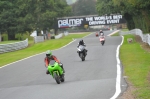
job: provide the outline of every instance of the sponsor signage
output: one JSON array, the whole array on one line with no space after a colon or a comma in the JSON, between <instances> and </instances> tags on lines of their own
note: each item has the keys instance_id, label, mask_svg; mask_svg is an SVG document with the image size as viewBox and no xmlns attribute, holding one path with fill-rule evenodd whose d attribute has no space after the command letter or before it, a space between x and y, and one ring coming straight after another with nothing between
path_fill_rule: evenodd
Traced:
<instances>
[{"instance_id":1,"label":"sponsor signage","mask_svg":"<svg viewBox=\"0 0 150 99\"><path fill-rule=\"evenodd\" d=\"M70 17L72 18L67 18L57 19L58 28L68 28L72 27L88 25L89 26L104 25L115 24L126 23L126 22L122 15L112 15L108 16L92 16L82 17L74 18Z\"/></svg>"}]
</instances>

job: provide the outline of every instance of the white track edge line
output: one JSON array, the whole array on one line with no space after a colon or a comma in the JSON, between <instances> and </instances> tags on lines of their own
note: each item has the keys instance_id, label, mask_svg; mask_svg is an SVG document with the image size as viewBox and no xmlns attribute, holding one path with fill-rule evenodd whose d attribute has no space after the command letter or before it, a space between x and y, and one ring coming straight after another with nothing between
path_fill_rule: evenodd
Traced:
<instances>
[{"instance_id":1,"label":"white track edge line","mask_svg":"<svg viewBox=\"0 0 150 99\"><path fill-rule=\"evenodd\" d=\"M122 35L122 41L120 45L118 45L116 52L117 68L117 72L116 83L116 91L113 97L109 98L112 99L116 99L119 95L121 92L121 70L120 66L121 68L120 64L119 53L120 46L123 44L124 38Z\"/></svg>"}]
</instances>

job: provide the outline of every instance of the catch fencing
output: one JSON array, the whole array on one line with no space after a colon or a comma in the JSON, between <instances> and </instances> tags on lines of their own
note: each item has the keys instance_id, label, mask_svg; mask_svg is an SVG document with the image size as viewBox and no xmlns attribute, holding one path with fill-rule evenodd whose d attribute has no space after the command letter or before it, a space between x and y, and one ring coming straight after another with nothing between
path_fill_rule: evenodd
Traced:
<instances>
[{"instance_id":1,"label":"catch fencing","mask_svg":"<svg viewBox=\"0 0 150 99\"><path fill-rule=\"evenodd\" d=\"M120 36L124 35L131 34L139 35L141 37L142 41L149 44L150 46L150 35L148 33L144 34L143 33L140 29L134 29L130 31L128 31L124 32L126 31L121 31L119 32Z\"/></svg>"},{"instance_id":2,"label":"catch fencing","mask_svg":"<svg viewBox=\"0 0 150 99\"><path fill-rule=\"evenodd\" d=\"M4 44L0 44L0 53L4 53L14 51L25 48L28 46L28 39L26 39L26 40L14 43Z\"/></svg>"}]
</instances>

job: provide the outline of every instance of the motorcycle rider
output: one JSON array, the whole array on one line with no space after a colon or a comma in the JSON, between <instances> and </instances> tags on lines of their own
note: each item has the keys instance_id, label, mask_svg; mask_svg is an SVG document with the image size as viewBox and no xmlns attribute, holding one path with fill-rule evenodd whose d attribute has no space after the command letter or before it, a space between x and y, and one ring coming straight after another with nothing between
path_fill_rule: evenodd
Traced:
<instances>
[{"instance_id":1,"label":"motorcycle rider","mask_svg":"<svg viewBox=\"0 0 150 99\"><path fill-rule=\"evenodd\" d=\"M99 40L101 38L105 38L104 33L101 29L99 32ZM105 39L104 42L105 44Z\"/></svg>"},{"instance_id":2,"label":"motorcycle rider","mask_svg":"<svg viewBox=\"0 0 150 99\"><path fill-rule=\"evenodd\" d=\"M99 32L99 36L104 36L104 33L101 29Z\"/></svg>"},{"instance_id":3,"label":"motorcycle rider","mask_svg":"<svg viewBox=\"0 0 150 99\"><path fill-rule=\"evenodd\" d=\"M86 47L85 42L81 39L79 42L77 47L79 47L81 45ZM86 56L87 54L87 49L84 49L85 53ZM77 53L79 53L78 50Z\"/></svg>"},{"instance_id":4,"label":"motorcycle rider","mask_svg":"<svg viewBox=\"0 0 150 99\"><path fill-rule=\"evenodd\" d=\"M63 69L64 74L65 72L65 71L63 67L63 64L58 60L56 56L52 55L52 53L50 50L46 51L46 56L44 60L45 64L45 65L47 68L51 60L55 60L58 64L59 62L59 66ZM49 74L49 71L47 69L46 74Z\"/></svg>"}]
</instances>

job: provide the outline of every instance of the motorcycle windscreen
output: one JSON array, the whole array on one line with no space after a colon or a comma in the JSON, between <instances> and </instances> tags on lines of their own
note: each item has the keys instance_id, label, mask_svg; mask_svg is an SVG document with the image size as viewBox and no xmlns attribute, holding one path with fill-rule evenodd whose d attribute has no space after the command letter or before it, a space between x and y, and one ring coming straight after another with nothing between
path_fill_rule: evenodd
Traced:
<instances>
[{"instance_id":1,"label":"motorcycle windscreen","mask_svg":"<svg viewBox=\"0 0 150 99\"><path fill-rule=\"evenodd\" d=\"M79 48L82 52L84 50L84 46L80 45Z\"/></svg>"},{"instance_id":2,"label":"motorcycle windscreen","mask_svg":"<svg viewBox=\"0 0 150 99\"><path fill-rule=\"evenodd\" d=\"M56 64L55 63L55 60L51 60L49 64L52 65Z\"/></svg>"}]
</instances>

